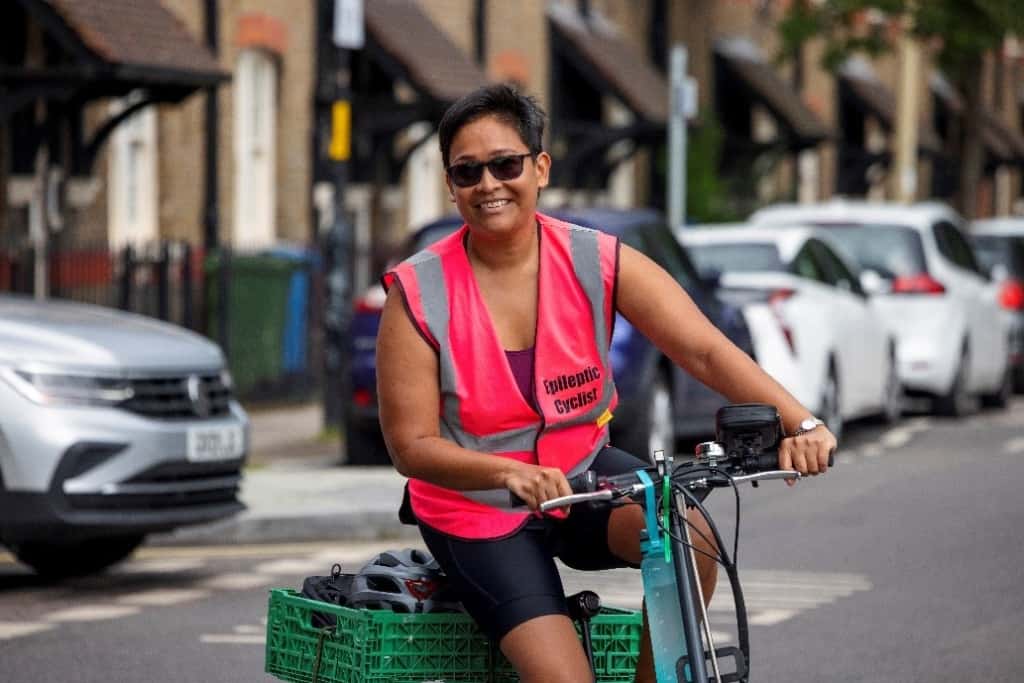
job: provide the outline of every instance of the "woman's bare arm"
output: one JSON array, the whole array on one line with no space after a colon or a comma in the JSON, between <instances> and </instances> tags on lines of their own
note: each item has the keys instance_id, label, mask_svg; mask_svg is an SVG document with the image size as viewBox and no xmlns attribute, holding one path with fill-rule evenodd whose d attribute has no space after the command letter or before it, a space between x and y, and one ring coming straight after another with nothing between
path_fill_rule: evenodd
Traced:
<instances>
[{"instance_id":1,"label":"woman's bare arm","mask_svg":"<svg viewBox=\"0 0 1024 683\"><path fill-rule=\"evenodd\" d=\"M747 354L736 346L706 318L682 287L664 270L645 255L625 244L620 249L619 281L617 304L621 314L670 358L698 380L734 402L753 402L771 404L779 410L786 433L792 433L809 413L787 390L768 374ZM788 444L781 463L788 467L790 457L802 472L802 463L796 460L816 449L818 438L801 438L797 444ZM824 468L824 462L818 468L809 462L807 469L813 473ZM835 446L834 439L829 432L830 448ZM796 446L800 452L788 452Z\"/></svg>"},{"instance_id":2,"label":"woman's bare arm","mask_svg":"<svg viewBox=\"0 0 1024 683\"><path fill-rule=\"evenodd\" d=\"M405 309L399 287L393 287L389 293L383 310L377 341L377 384L381 426L390 456L397 470L404 475L455 490L474 490L506 488L516 493L534 509L543 500L572 493L564 476L557 468L540 467L463 448L439 435L440 392L437 354L416 330Z\"/></svg>"}]
</instances>

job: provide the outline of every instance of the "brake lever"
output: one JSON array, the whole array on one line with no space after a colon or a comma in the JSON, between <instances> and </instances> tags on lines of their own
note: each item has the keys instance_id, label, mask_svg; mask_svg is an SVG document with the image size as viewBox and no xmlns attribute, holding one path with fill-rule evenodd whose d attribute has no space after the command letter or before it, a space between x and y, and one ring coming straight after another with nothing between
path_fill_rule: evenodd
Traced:
<instances>
[{"instance_id":1,"label":"brake lever","mask_svg":"<svg viewBox=\"0 0 1024 683\"><path fill-rule=\"evenodd\" d=\"M800 473L794 470L770 470L772 471L760 472L747 475L734 476L732 479L736 484L747 482L755 484L760 481L777 480L798 480L803 477Z\"/></svg>"},{"instance_id":2,"label":"brake lever","mask_svg":"<svg viewBox=\"0 0 1024 683\"><path fill-rule=\"evenodd\" d=\"M542 512L547 512L551 510L583 502L594 501L611 501L615 496L615 492L609 488L597 491L576 494L550 499L541 503L539 510Z\"/></svg>"}]
</instances>

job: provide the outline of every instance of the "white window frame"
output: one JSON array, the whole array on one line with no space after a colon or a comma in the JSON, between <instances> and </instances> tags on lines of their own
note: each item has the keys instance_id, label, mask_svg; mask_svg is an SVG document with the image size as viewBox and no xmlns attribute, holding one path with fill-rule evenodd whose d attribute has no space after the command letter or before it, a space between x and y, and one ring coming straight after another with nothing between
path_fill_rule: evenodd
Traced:
<instances>
[{"instance_id":1,"label":"white window frame","mask_svg":"<svg viewBox=\"0 0 1024 683\"><path fill-rule=\"evenodd\" d=\"M134 113L119 124L111 134L108 162L108 241L112 247L119 248L127 245L140 246L157 241L159 233L157 112L155 106L149 105ZM135 92L110 104L110 115L116 115L138 100L140 94Z\"/></svg>"},{"instance_id":2,"label":"white window frame","mask_svg":"<svg viewBox=\"0 0 1024 683\"><path fill-rule=\"evenodd\" d=\"M276 198L277 68L274 59L268 52L258 49L244 49L239 54L234 77L234 205L233 245L244 248L258 248L272 245L276 240Z\"/></svg>"}]
</instances>

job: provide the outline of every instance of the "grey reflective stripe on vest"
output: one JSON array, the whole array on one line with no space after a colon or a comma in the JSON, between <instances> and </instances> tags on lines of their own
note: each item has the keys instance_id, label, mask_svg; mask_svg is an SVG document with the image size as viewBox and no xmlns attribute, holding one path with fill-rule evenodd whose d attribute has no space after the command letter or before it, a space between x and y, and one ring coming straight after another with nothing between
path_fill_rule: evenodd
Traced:
<instances>
[{"instance_id":1,"label":"grey reflective stripe on vest","mask_svg":"<svg viewBox=\"0 0 1024 683\"><path fill-rule=\"evenodd\" d=\"M457 491L461 495L477 502L501 509L515 509L522 510L522 506L515 506L511 505L510 491L506 489L489 489L487 490L479 490ZM565 475L568 479L588 470L602 449L608 444L607 435L598 443L592 452L575 466Z\"/></svg>"},{"instance_id":2,"label":"grey reflective stripe on vest","mask_svg":"<svg viewBox=\"0 0 1024 683\"><path fill-rule=\"evenodd\" d=\"M599 353L603 375L602 400L597 402L588 410L570 419L551 426L551 429L565 428L597 420L608 408L611 403L614 387L614 383L608 355L609 345L607 322L605 316L606 293L601 268L599 235L597 231L570 224L570 250L576 276L588 297L594 322L595 346Z\"/></svg>"}]
</instances>

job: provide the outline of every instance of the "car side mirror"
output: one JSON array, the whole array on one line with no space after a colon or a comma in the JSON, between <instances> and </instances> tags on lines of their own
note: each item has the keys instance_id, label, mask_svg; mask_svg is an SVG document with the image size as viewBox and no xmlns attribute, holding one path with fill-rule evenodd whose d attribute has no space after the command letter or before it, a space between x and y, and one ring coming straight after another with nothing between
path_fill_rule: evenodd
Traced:
<instances>
[{"instance_id":1,"label":"car side mirror","mask_svg":"<svg viewBox=\"0 0 1024 683\"><path fill-rule=\"evenodd\" d=\"M889 293L891 290L891 284L886 280L876 271L872 269L863 269L859 275L859 280L861 287L865 293L871 296Z\"/></svg>"}]
</instances>

